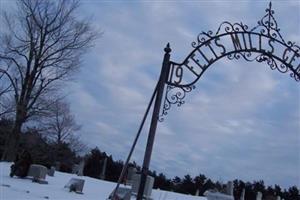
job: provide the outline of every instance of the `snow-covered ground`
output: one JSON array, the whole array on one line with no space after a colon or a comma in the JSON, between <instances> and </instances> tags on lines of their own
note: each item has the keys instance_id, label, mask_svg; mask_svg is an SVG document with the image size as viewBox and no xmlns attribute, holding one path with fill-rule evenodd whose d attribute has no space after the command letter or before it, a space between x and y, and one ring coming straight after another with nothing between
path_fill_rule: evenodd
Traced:
<instances>
[{"instance_id":1,"label":"snow-covered ground","mask_svg":"<svg viewBox=\"0 0 300 200\"><path fill-rule=\"evenodd\" d=\"M12 178L9 177L10 167L11 163L4 162L0 162L0 200L39 200L43 199L58 200L106 200L106 199L112 191L117 184L111 182L105 181L83 176L80 177L76 175L67 173L55 172L54 177L47 176L46 180L48 181L48 184L40 184L32 182L30 179L21 179L16 177ZM206 200L206 197L199 197L188 195L184 195L176 193L159 190L152 190L152 198L155 200ZM85 180L83 191L84 194L78 194L71 192L64 188L65 184L73 177L76 178L80 178Z\"/></svg>"}]
</instances>

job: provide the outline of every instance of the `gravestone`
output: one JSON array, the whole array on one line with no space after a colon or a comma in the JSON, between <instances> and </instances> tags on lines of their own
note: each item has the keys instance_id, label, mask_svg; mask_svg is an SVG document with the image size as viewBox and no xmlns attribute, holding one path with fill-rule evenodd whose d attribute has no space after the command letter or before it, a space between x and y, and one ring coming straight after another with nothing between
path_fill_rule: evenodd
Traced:
<instances>
[{"instance_id":1,"label":"gravestone","mask_svg":"<svg viewBox=\"0 0 300 200\"><path fill-rule=\"evenodd\" d=\"M223 194L219 192L211 191L207 190L209 191L205 191L204 194L205 197L206 195L207 200L234 200L234 197L231 195Z\"/></svg>"},{"instance_id":2,"label":"gravestone","mask_svg":"<svg viewBox=\"0 0 300 200\"><path fill-rule=\"evenodd\" d=\"M83 176L83 171L85 163L83 159L79 164L74 164L72 168L72 174L77 174L79 176Z\"/></svg>"},{"instance_id":3,"label":"gravestone","mask_svg":"<svg viewBox=\"0 0 300 200\"><path fill-rule=\"evenodd\" d=\"M79 176L83 176L83 170L85 165L85 161L83 159L79 164L78 170L76 174Z\"/></svg>"},{"instance_id":4,"label":"gravestone","mask_svg":"<svg viewBox=\"0 0 300 200\"><path fill-rule=\"evenodd\" d=\"M262 193L261 192L257 192L256 200L262 200Z\"/></svg>"},{"instance_id":5,"label":"gravestone","mask_svg":"<svg viewBox=\"0 0 300 200\"><path fill-rule=\"evenodd\" d=\"M85 180L76 178L71 178L68 183L63 187L65 188L69 188L69 192L74 192L79 194L83 194L82 190L83 192L83 189Z\"/></svg>"},{"instance_id":6,"label":"gravestone","mask_svg":"<svg viewBox=\"0 0 300 200\"><path fill-rule=\"evenodd\" d=\"M78 164L74 164L72 167L72 174L77 174L77 173L79 166Z\"/></svg>"},{"instance_id":7,"label":"gravestone","mask_svg":"<svg viewBox=\"0 0 300 200\"><path fill-rule=\"evenodd\" d=\"M30 166L29 171L27 176L32 177L33 177L33 182L37 182L43 184L45 184L49 183L45 180L46 178L46 177L48 170L45 166L41 165L33 164L31 165Z\"/></svg>"},{"instance_id":8,"label":"gravestone","mask_svg":"<svg viewBox=\"0 0 300 200\"><path fill-rule=\"evenodd\" d=\"M154 183L154 178L151 176L147 176L146 182L145 184L144 193L143 193L145 198L148 199L150 199L152 191L152 190ZM133 174L132 185L132 193L136 195L138 192L140 183L141 175L142 174L135 174L134 176Z\"/></svg>"},{"instance_id":9,"label":"gravestone","mask_svg":"<svg viewBox=\"0 0 300 200\"><path fill-rule=\"evenodd\" d=\"M55 167L52 166L50 169L48 169L47 173L48 175L53 177L55 172Z\"/></svg>"},{"instance_id":10,"label":"gravestone","mask_svg":"<svg viewBox=\"0 0 300 200\"><path fill-rule=\"evenodd\" d=\"M226 194L229 195L233 196L233 182L232 181L228 181L226 188Z\"/></svg>"},{"instance_id":11,"label":"gravestone","mask_svg":"<svg viewBox=\"0 0 300 200\"><path fill-rule=\"evenodd\" d=\"M102 165L102 169L100 175L100 179L104 180L105 178L106 169L107 163L107 159L105 156L105 158Z\"/></svg>"},{"instance_id":12,"label":"gravestone","mask_svg":"<svg viewBox=\"0 0 300 200\"><path fill-rule=\"evenodd\" d=\"M195 195L195 196L199 196L199 191L200 193L199 189L197 189Z\"/></svg>"},{"instance_id":13,"label":"gravestone","mask_svg":"<svg viewBox=\"0 0 300 200\"><path fill-rule=\"evenodd\" d=\"M128 167L127 173L127 177L126 184L132 185L133 176L137 173L137 169L134 167Z\"/></svg>"},{"instance_id":14,"label":"gravestone","mask_svg":"<svg viewBox=\"0 0 300 200\"><path fill-rule=\"evenodd\" d=\"M240 200L244 200L245 198L245 189L243 189L241 195Z\"/></svg>"},{"instance_id":15,"label":"gravestone","mask_svg":"<svg viewBox=\"0 0 300 200\"><path fill-rule=\"evenodd\" d=\"M58 171L60 170L61 163L59 162L55 162L55 170Z\"/></svg>"},{"instance_id":16,"label":"gravestone","mask_svg":"<svg viewBox=\"0 0 300 200\"><path fill-rule=\"evenodd\" d=\"M116 198L119 200L130 200L131 198L131 190L132 189L128 188L119 187L116 193ZM115 189L109 196L109 200L110 198L111 200L114 193Z\"/></svg>"},{"instance_id":17,"label":"gravestone","mask_svg":"<svg viewBox=\"0 0 300 200\"><path fill-rule=\"evenodd\" d=\"M277 196L277 200L281 200L281 197L279 196Z\"/></svg>"}]
</instances>

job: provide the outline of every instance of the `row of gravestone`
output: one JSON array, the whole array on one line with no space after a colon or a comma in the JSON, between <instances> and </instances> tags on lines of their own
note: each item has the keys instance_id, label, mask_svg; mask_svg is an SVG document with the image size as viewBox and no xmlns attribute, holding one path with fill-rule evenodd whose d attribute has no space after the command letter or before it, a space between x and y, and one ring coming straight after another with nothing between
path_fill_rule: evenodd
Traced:
<instances>
[{"instance_id":1,"label":"row of gravestone","mask_svg":"<svg viewBox=\"0 0 300 200\"><path fill-rule=\"evenodd\" d=\"M141 175L137 174L137 170L133 167L129 167L127 171L127 178L125 182L126 185L131 185L131 188L122 187L118 189L116 193L117 199L122 200L130 200L131 196L135 196L137 195L140 183ZM233 182L230 180L227 184L225 193L221 193L214 191L206 191L204 194L208 200L234 200L233 193ZM150 176L147 176L143 197L144 199L149 200L151 199L151 195L154 182L154 178ZM109 199L112 199L114 191L110 195ZM195 196L199 196L199 191L197 191ZM245 199L240 199L243 200ZM261 199L256 199L259 200Z\"/></svg>"},{"instance_id":2,"label":"row of gravestone","mask_svg":"<svg viewBox=\"0 0 300 200\"><path fill-rule=\"evenodd\" d=\"M274 200L272 199L277 200L285 200L280 198L282 197L278 196L275 197L271 196L273 197L269 196L271 197L266 197L266 200ZM262 196L263 196L261 192L258 192L256 196L256 200L262 200ZM245 189L243 189L242 193L241 200L244 200L245 193Z\"/></svg>"},{"instance_id":3,"label":"row of gravestone","mask_svg":"<svg viewBox=\"0 0 300 200\"><path fill-rule=\"evenodd\" d=\"M83 176L83 172L85 164L85 161L83 160L78 164L73 165L72 172L73 174L77 174L79 176ZM99 177L99 178L104 180L105 178L107 163L107 158L105 158L105 159L101 161L102 167L101 166L101 171L98 177Z\"/></svg>"},{"instance_id":4,"label":"row of gravestone","mask_svg":"<svg viewBox=\"0 0 300 200\"><path fill-rule=\"evenodd\" d=\"M131 188L125 187L118 188L117 192L116 193L117 199L122 200L130 200L131 196L136 196L138 192L139 187L141 178L141 174L138 174L136 169L133 167L129 167L127 171L127 177L125 183L127 185L131 185ZM233 193L233 182L229 181L227 184L226 190L225 194L214 191L207 191L204 193L208 200L234 200ZM143 195L143 199L150 200L151 198L152 189L154 184L154 178L150 176L147 176L145 187ZM114 190L110 195L109 199L112 199L114 192ZM199 192L200 191L196 192L196 196L200 195L199 194Z\"/></svg>"},{"instance_id":5,"label":"row of gravestone","mask_svg":"<svg viewBox=\"0 0 300 200\"><path fill-rule=\"evenodd\" d=\"M113 199L113 198L114 192L115 194L115 199L122 200L130 200L132 196L137 196L137 195L139 188L141 178L141 174L138 174L137 170L133 167L129 167L127 170L127 176L125 181L125 185L131 186L130 188L128 187L119 187L117 191L115 192L115 190L111 193L108 199ZM150 176L147 176L146 180L145 187L143 195L143 199L150 200L151 200L151 195L154 183L154 177Z\"/></svg>"},{"instance_id":6,"label":"row of gravestone","mask_svg":"<svg viewBox=\"0 0 300 200\"><path fill-rule=\"evenodd\" d=\"M26 173L28 178L32 178L32 181L37 183L44 184L49 184L46 180L46 175L50 176L54 176L55 171L60 169L60 164L58 161L53 168L52 166L49 170L48 168L42 165L34 164L30 164L29 168L27 173ZM135 173L137 172L135 168L130 167L128 170L127 180L125 184L130 185L132 185L132 190L135 195L137 193L140 179L140 175ZM69 188L70 191L73 191L78 193L82 193L84 184L84 180L82 179L76 178L72 178L65 186L65 188ZM149 176L148 178L147 176L147 181L144 194L147 196L151 196L151 193L154 182L154 178ZM72 172L77 175L82 176L83 175L84 163L85 165L84 161L85 160L81 161L79 165L75 165ZM102 169L99 178L104 179L105 179L105 175L107 163L107 158L105 158L102 162ZM12 169L20 168L21 166L13 164L11 168L12 170L10 176L12 177L15 175L12 171L16 171Z\"/></svg>"},{"instance_id":7,"label":"row of gravestone","mask_svg":"<svg viewBox=\"0 0 300 200\"><path fill-rule=\"evenodd\" d=\"M53 177L55 173L55 167L51 167L49 170L48 168L42 165L35 164L31 164L29 167L27 174L27 178L31 178L32 180L32 182L34 182L42 184L48 184L48 181L46 181L46 175L51 176ZM64 186L64 188L68 188L71 193L72 191L77 193L82 194L84 183L85 181L82 179L75 178L71 178L69 182ZM11 178L13 175L12 173Z\"/></svg>"},{"instance_id":8,"label":"row of gravestone","mask_svg":"<svg viewBox=\"0 0 300 200\"><path fill-rule=\"evenodd\" d=\"M228 181L227 186L226 184L226 189L225 193L221 193L213 190L209 190L204 192L204 196L206 196L207 200L234 200L233 193L233 183L232 181ZM199 196L199 192L197 190L196 195L197 196Z\"/></svg>"},{"instance_id":9,"label":"row of gravestone","mask_svg":"<svg viewBox=\"0 0 300 200\"><path fill-rule=\"evenodd\" d=\"M127 171L127 176L125 184L131 186L131 188L118 188L117 195L120 200L130 200L131 196L136 196L138 192L139 186L140 184L141 174L137 174L137 170L133 167L129 167ZM55 170L54 166L49 169L44 166L40 165L32 164L29 169L27 177L32 177L33 182L36 182L42 184L47 184L46 175L50 176L54 176ZM206 191L204 194L208 200L234 200L233 193L233 185L232 181L228 181L225 194L213 191ZM73 191L82 194L84 184L85 180L76 178L72 178L65 186L65 188L68 188L70 192ZM154 178L150 176L147 176L144 192L145 199L151 199L151 195L154 182ZM80 171L83 171L84 162L81 162L79 165L79 174L77 170L77 175L80 175ZM262 200L262 192L258 192L255 200ZM101 174L105 174L106 162L105 160L102 170ZM244 189L241 196L240 200L244 200L245 194L245 189ZM277 196L276 200L281 200L280 196ZM113 191L110 196L112 197ZM197 191L196 194L197 197Z\"/></svg>"},{"instance_id":10,"label":"row of gravestone","mask_svg":"<svg viewBox=\"0 0 300 200\"><path fill-rule=\"evenodd\" d=\"M234 200L233 193L233 183L234 182L230 181L227 183L226 190L225 194L213 191L207 191L203 194L207 197L207 200ZM285 200L280 197L281 196L276 196L278 197L266 197L265 200ZM262 200L262 196L263 196L261 192L258 192L256 196L256 200ZM245 198L245 189L243 189L240 199L240 200L244 200ZM197 197L199 194L197 195L197 191L196 194Z\"/></svg>"}]
</instances>

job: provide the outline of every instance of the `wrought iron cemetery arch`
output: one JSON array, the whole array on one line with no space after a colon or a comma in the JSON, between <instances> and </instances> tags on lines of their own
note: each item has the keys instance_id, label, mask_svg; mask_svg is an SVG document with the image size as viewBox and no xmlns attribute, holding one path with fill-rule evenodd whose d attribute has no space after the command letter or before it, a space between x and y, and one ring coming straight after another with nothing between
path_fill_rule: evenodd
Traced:
<instances>
[{"instance_id":1,"label":"wrought iron cemetery arch","mask_svg":"<svg viewBox=\"0 0 300 200\"><path fill-rule=\"evenodd\" d=\"M115 191L117 191L120 184L124 177L129 161L138 139L153 101L155 100L148 138L145 152L139 189L137 196L137 200L142 200L146 180L150 162L156 129L158 120L162 122L173 104L180 106L185 103L184 99L187 93L191 92L195 88L195 84L209 67L217 61L223 58L227 58L230 60L242 58L250 62L255 61L261 63L265 63L273 70L277 70L282 73L289 73L290 77L299 83L300 79L300 47L292 41L285 41L281 34L276 20L274 17L274 11L270 2L265 14L255 27L251 28L242 23L231 23L226 21L221 24L215 33L213 31L203 32L198 35L197 40L190 45L194 48L181 64L170 60L170 55L171 49L169 43L166 47L160 77L149 104L133 144L118 181ZM116 192L114 192L112 199L116 198ZM160 111L161 103L163 105L161 113ZM165 85L167 89L164 91Z\"/></svg>"},{"instance_id":2,"label":"wrought iron cemetery arch","mask_svg":"<svg viewBox=\"0 0 300 200\"><path fill-rule=\"evenodd\" d=\"M196 41L192 42L193 51L180 63L170 61L170 71L166 83L167 87L163 107L162 115L166 115L172 104L176 104L179 106L183 105L186 93L190 92L195 88L195 84L209 67L217 61L223 58L227 58L230 60L242 58L249 62L256 61L261 63L265 63L273 70L277 70L282 73L289 73L292 78L299 82L300 80L300 47L293 42L289 41L287 42L283 39L272 9L272 4L270 3L263 18L258 23L258 25L251 29L246 25L242 23L231 23L226 21L221 24L215 34L211 31L199 33ZM184 80L184 74L189 74L190 80ZM163 121L163 116L159 119ZM201 62L199 58L203 59Z\"/></svg>"}]
</instances>

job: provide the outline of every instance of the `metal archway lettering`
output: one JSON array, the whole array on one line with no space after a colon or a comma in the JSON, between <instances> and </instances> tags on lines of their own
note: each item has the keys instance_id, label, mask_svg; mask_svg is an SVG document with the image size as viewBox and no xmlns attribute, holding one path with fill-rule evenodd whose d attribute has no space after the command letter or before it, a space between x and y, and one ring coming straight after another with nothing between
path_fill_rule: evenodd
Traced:
<instances>
[{"instance_id":1,"label":"metal archway lettering","mask_svg":"<svg viewBox=\"0 0 300 200\"><path fill-rule=\"evenodd\" d=\"M285 41L280 33L280 30L274 17L274 9L273 11L271 2L266 10L266 13L254 28L250 29L242 23L238 23L222 22L215 34L211 31L199 33L196 41L192 43L193 50L182 63L177 63L170 60L170 54L171 50L169 44L166 46L160 77L144 117L137 135L119 179L118 184L115 190L116 191L123 177L131 155L144 123L155 96L155 99L153 111L142 168L140 185L137 196L137 200L142 200L150 162L158 120L163 121L163 117L168 114L172 104L179 106L183 105L186 93L190 92L195 88L195 84L206 70L214 63L220 59L226 57L230 60L243 58L247 61L265 62L272 70L277 70L282 73L288 73L296 81L300 82L300 47L291 41ZM160 111L161 103L163 101L163 108L161 113ZM164 92L164 86L167 90ZM165 95L163 100L163 92Z\"/></svg>"},{"instance_id":2,"label":"metal archway lettering","mask_svg":"<svg viewBox=\"0 0 300 200\"><path fill-rule=\"evenodd\" d=\"M168 114L168 111L173 103L179 106L185 103L184 99L187 93L191 91L195 88L195 84L206 70L214 63L220 59L226 57L230 60L242 58L250 62L254 61L266 63L272 70L277 70L282 73L289 73L294 80L300 82L300 47L293 42L289 41L285 41L280 33L280 30L274 17L274 9L273 11L271 2L266 10L266 13L260 21L258 21L258 25L251 29L246 25L242 23L231 23L226 21L221 24L215 34L211 31L199 33L196 41L192 43L193 50L182 63L178 63L171 61L169 62L170 66L168 77L166 82L167 86L160 121L163 121L163 116Z\"/></svg>"}]
</instances>

